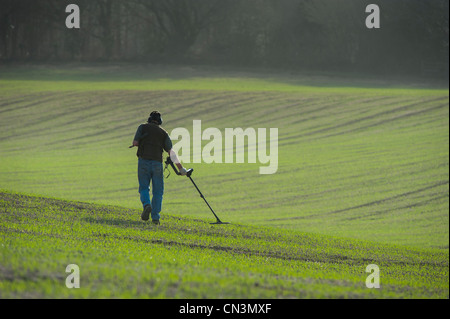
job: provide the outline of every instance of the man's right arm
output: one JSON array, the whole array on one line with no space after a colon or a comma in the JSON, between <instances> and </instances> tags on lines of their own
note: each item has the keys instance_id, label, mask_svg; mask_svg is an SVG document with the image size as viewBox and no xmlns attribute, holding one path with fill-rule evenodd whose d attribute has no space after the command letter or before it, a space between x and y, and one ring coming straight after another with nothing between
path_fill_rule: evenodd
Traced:
<instances>
[{"instance_id":1,"label":"man's right arm","mask_svg":"<svg viewBox=\"0 0 450 319\"><path fill-rule=\"evenodd\" d=\"M179 171L183 176L186 175L186 170L179 161L177 156L175 152L172 149L172 142L169 136L168 134L165 139L164 145L164 149L170 156L172 151L174 155L173 155L176 159L175 161L173 160Z\"/></svg>"},{"instance_id":2,"label":"man's right arm","mask_svg":"<svg viewBox=\"0 0 450 319\"><path fill-rule=\"evenodd\" d=\"M164 149L168 154L172 148L172 142L169 135L167 134L165 138L164 145Z\"/></svg>"}]
</instances>

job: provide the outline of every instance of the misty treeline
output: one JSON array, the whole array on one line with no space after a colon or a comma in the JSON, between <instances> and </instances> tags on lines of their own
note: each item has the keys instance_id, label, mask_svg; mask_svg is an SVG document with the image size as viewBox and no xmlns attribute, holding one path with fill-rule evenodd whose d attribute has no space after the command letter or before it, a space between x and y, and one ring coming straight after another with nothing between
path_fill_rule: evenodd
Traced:
<instances>
[{"instance_id":1,"label":"misty treeline","mask_svg":"<svg viewBox=\"0 0 450 319\"><path fill-rule=\"evenodd\" d=\"M197 63L223 65L279 67L294 69L372 71L391 73L414 74L430 72L434 75L448 75L449 34L448 23L449 0L99 0L0 0L0 61L117 61L163 63ZM80 29L67 29L65 22L67 15L64 8L72 3L80 7ZM367 16L366 5L376 3L380 9L380 29L367 29L365 22Z\"/></svg>"}]
</instances>

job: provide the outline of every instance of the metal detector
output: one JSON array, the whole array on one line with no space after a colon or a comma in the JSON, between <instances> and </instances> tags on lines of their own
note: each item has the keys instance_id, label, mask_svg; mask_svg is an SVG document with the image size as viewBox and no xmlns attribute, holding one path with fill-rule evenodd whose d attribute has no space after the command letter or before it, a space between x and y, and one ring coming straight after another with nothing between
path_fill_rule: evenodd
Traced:
<instances>
[{"instance_id":1,"label":"metal detector","mask_svg":"<svg viewBox=\"0 0 450 319\"><path fill-rule=\"evenodd\" d=\"M191 168L187 170L186 175L191 181L199 193L201 198L203 199L215 217L217 221L209 224L230 224L227 222L222 222L219 218L215 213L211 206L209 204L204 196L201 192L198 187L193 180L191 176L193 172L193 168ZM177 169L169 155L165 161L166 167L165 166L166 170L169 164L172 167L174 171L177 175L182 175ZM170 175L170 171L169 174L167 177Z\"/></svg>"}]
</instances>

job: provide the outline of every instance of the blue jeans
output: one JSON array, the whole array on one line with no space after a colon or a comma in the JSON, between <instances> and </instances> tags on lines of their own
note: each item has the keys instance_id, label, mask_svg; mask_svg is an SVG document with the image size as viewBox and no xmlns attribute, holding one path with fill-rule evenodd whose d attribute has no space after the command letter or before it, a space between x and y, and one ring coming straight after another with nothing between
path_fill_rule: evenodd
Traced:
<instances>
[{"instance_id":1,"label":"blue jeans","mask_svg":"<svg viewBox=\"0 0 450 319\"><path fill-rule=\"evenodd\" d=\"M161 162L139 158L138 161L138 175L139 187L140 199L142 203L143 207L150 204L152 208L151 215L152 220L159 220L162 207L162 203L164 190L163 165ZM150 196L149 192L150 186L150 181L152 185L152 199L150 202Z\"/></svg>"}]
</instances>

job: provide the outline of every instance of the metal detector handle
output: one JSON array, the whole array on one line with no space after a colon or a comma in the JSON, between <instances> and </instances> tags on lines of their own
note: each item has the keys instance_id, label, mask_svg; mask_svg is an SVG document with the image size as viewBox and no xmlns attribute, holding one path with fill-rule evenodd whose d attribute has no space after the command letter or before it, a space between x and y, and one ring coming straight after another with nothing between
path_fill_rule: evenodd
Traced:
<instances>
[{"instance_id":1,"label":"metal detector handle","mask_svg":"<svg viewBox=\"0 0 450 319\"><path fill-rule=\"evenodd\" d=\"M168 156L165 162L167 168L167 165L170 165L173 169L176 174L180 176L182 175L177 169L170 157L171 156ZM186 176L189 177L190 177L193 172L193 168L191 168L186 171Z\"/></svg>"},{"instance_id":2,"label":"metal detector handle","mask_svg":"<svg viewBox=\"0 0 450 319\"><path fill-rule=\"evenodd\" d=\"M176 168L173 162L170 157L170 156L167 157L165 163L167 168L167 165L169 165L173 168L174 172L178 175L182 175L181 174Z\"/></svg>"}]
</instances>

